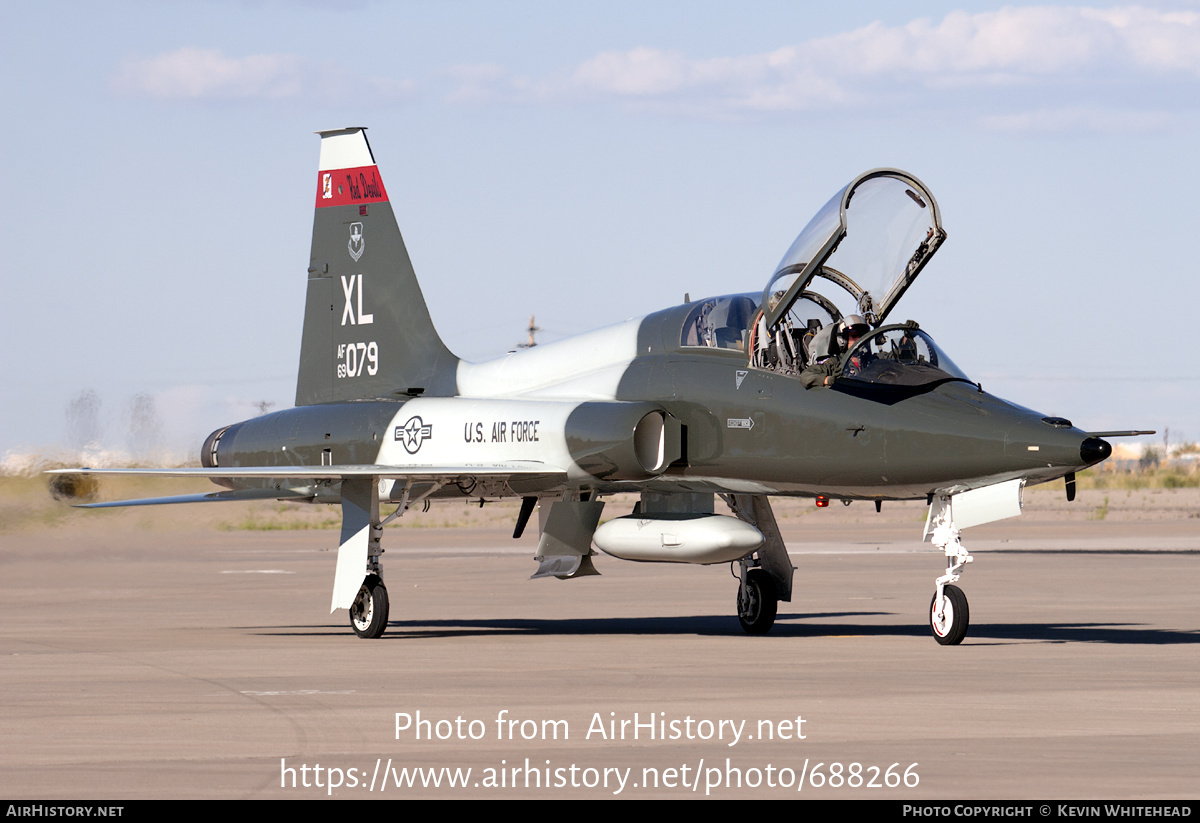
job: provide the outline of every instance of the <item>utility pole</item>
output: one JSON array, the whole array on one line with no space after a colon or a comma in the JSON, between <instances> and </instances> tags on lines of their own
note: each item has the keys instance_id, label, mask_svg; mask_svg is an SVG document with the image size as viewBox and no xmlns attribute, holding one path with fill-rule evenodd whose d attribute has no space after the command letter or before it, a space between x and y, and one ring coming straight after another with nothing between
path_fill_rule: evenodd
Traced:
<instances>
[{"instance_id":1,"label":"utility pole","mask_svg":"<svg viewBox=\"0 0 1200 823\"><path fill-rule=\"evenodd\" d=\"M541 328L536 326L534 315L531 314L527 330L528 334L528 339L526 343L518 344L518 348L523 349L535 347L537 343L535 339L535 333L542 330Z\"/></svg>"}]
</instances>

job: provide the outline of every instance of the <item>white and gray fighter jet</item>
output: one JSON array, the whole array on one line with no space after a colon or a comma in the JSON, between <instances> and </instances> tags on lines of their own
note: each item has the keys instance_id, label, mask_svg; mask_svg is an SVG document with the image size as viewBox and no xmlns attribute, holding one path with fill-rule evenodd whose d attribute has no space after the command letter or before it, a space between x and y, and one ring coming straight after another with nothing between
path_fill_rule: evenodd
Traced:
<instances>
[{"instance_id":1,"label":"white and gray fighter jet","mask_svg":"<svg viewBox=\"0 0 1200 823\"><path fill-rule=\"evenodd\" d=\"M768 632L780 601L791 601L793 568L768 502L771 496L874 501L926 498L930 502L925 534L948 558L928 611L934 637L942 644L961 643L969 623L966 597L955 584L971 558L958 538L962 528L1019 514L1022 486L1066 477L1068 498L1074 495L1074 473L1108 458L1112 448L1101 438L1141 432L1089 432L990 395L966 376L915 322L886 323L897 302L945 240L937 203L917 178L897 169L877 169L860 175L832 197L794 241L762 292L711 297L483 363L463 362L446 348L432 323L365 132L352 128L322 132L312 243L295 407L221 428L204 440L200 468L171 470L74 469L64 472L204 475L225 489L210 494L93 504L99 506L258 499L340 504L343 522L330 610L347 609L359 637L378 638L388 626L389 601L380 558L383 525L426 500L523 500L513 536L520 537L535 508L540 511L536 577L570 579L595 573L593 547L624 560L734 565L738 578L737 615L747 633ZM634 514L598 525L606 495L640 493ZM380 502L398 504L394 514L381 519ZM732 514L715 513L718 495Z\"/></svg>"}]
</instances>

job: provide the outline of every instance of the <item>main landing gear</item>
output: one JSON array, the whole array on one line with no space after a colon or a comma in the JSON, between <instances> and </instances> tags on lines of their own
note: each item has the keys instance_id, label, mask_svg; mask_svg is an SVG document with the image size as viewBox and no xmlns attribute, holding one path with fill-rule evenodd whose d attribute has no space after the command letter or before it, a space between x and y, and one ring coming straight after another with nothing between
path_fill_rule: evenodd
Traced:
<instances>
[{"instance_id":1,"label":"main landing gear","mask_svg":"<svg viewBox=\"0 0 1200 823\"><path fill-rule=\"evenodd\" d=\"M730 570L739 581L736 604L739 623L745 632L752 635L762 635L770 631L776 619L779 601L791 602L794 569L781 536L767 495L722 494L721 497L739 519L755 527L763 535L764 543L754 554L736 561L737 571Z\"/></svg>"},{"instance_id":2,"label":"main landing gear","mask_svg":"<svg viewBox=\"0 0 1200 823\"><path fill-rule=\"evenodd\" d=\"M777 598L774 582L768 573L762 569L748 567L748 561L742 560L742 574L737 596L737 610L739 621L744 631L753 635L766 634L772 627L777 614Z\"/></svg>"},{"instance_id":3,"label":"main landing gear","mask_svg":"<svg viewBox=\"0 0 1200 823\"><path fill-rule=\"evenodd\" d=\"M380 637L384 632L387 626L389 611L389 601L387 591L381 578L375 574L370 574L364 581L350 609L350 623L356 635L361 638L373 639Z\"/></svg>"}]
</instances>

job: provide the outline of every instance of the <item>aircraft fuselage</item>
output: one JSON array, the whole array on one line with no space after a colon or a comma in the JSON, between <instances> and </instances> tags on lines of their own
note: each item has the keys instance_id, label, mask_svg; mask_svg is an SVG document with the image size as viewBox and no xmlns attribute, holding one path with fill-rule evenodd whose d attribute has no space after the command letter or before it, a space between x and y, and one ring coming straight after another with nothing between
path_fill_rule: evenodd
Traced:
<instances>
[{"instance_id":1,"label":"aircraft fuselage","mask_svg":"<svg viewBox=\"0 0 1200 823\"><path fill-rule=\"evenodd\" d=\"M1004 401L961 379L905 391L863 391L845 382L808 390L793 376L748 366L741 350L680 346L679 329L686 305L571 339L519 352L464 373L461 383L507 382L511 396L416 397L308 405L249 420L222 432L216 466L303 466L379 464L471 465L517 461L567 469L568 477L550 475L490 484L449 484L433 497L493 498L547 494L565 490L741 493L885 500L921 498L946 487L976 488L1020 477L1039 483L1077 471L1108 456L1107 444L1064 422ZM657 408L678 424L676 448L660 466L645 465L632 450L637 423ZM573 363L574 372L567 380L542 386L532 382L550 359ZM278 488L311 488L314 501L337 502L337 489L279 479ZM231 487L263 483L239 479L222 483ZM398 500L400 485L387 496Z\"/></svg>"}]
</instances>

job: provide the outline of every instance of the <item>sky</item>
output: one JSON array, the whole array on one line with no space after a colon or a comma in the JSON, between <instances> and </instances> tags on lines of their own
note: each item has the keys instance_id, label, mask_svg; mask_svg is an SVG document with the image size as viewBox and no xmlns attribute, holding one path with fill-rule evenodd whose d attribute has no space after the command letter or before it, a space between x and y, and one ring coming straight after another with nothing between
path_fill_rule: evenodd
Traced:
<instances>
[{"instance_id":1,"label":"sky","mask_svg":"<svg viewBox=\"0 0 1200 823\"><path fill-rule=\"evenodd\" d=\"M0 457L79 445L81 408L93 409L86 437L107 448L137 452L148 444L193 456L209 431L294 400L320 129L368 125L371 144L436 325L452 351L472 361L499 356L522 340L531 313L547 342L704 296L761 290L797 233L834 192L863 170L888 165L916 174L937 199L949 238L892 315L916 320L983 389L1092 430L1169 429L1171 442L1200 439L1200 370L1194 346L1200 217L1200 0L1111 4L703 2L250 2L1 2L0 70L7 199L0 208L7 294L0 306Z\"/></svg>"}]
</instances>

